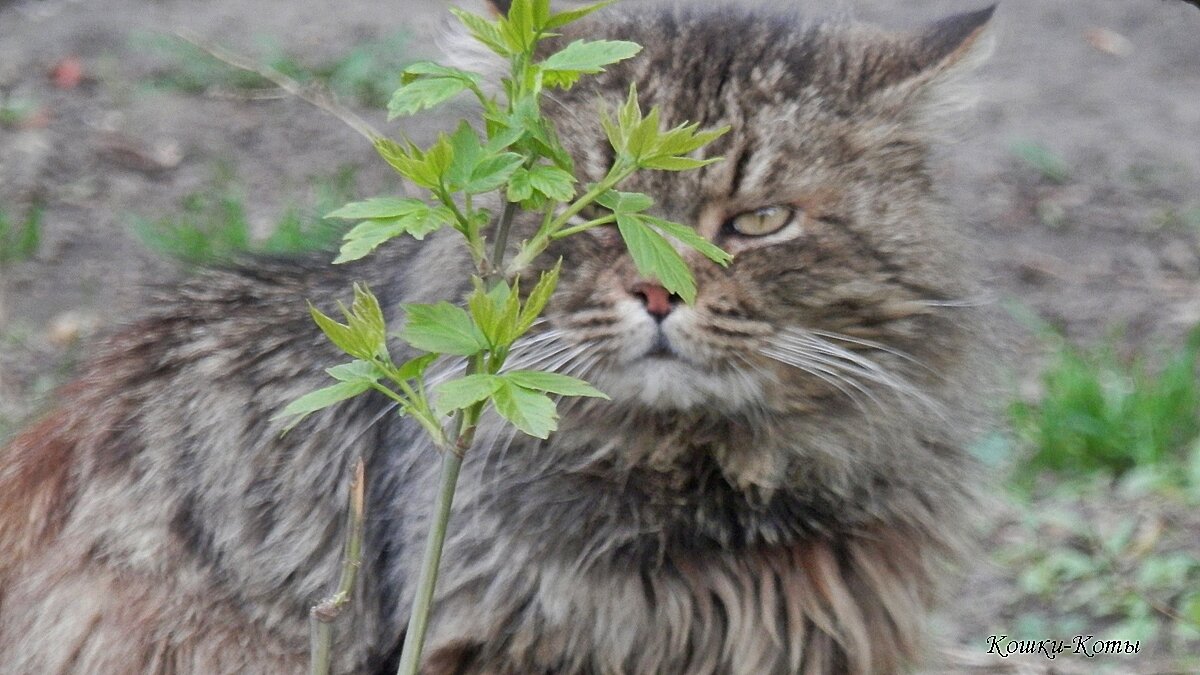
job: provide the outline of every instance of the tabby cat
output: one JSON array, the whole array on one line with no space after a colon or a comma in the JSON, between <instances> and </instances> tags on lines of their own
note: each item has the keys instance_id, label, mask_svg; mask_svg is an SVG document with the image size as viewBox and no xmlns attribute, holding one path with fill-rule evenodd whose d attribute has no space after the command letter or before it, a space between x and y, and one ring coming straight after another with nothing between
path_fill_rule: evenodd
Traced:
<instances>
[{"instance_id":1,"label":"tabby cat","mask_svg":"<svg viewBox=\"0 0 1200 675\"><path fill-rule=\"evenodd\" d=\"M687 224L736 255L727 270L691 255L699 299L688 306L637 273L614 232L602 229L560 241L547 259L564 258L563 278L545 321L513 357L518 364L586 377L614 400L566 400L560 430L549 442L518 436L488 417L462 473L422 670L428 675L894 673L921 663L923 616L934 600L942 567L958 551L973 502L972 468L962 449L972 427L968 410L977 381L975 288L953 217L931 183L930 154L956 82L979 53L991 9L954 16L918 31L895 33L847 22L805 23L787 14L746 10L631 6L605 10L570 28L550 49L582 36L634 40L646 51L546 103L585 180L597 180L614 160L594 111L620 103L631 84L673 124L686 120L734 129L705 151L727 160L691 173L645 173L627 186L655 197L657 214ZM0 454L0 670L9 673L299 673L308 668L308 610L338 576L349 474L357 457L366 461L369 518L366 553L351 614L338 626L337 672L390 672L403 633L436 485L437 462L422 433L379 398L363 397L310 418L285 437L272 415L289 401L326 383L321 367L340 361L304 311L305 298L327 309L359 279L372 286L396 321L399 304L460 296L468 261L450 236L398 243L365 262L335 268L315 260L263 260L239 269L214 270L161 293L156 309L107 338L53 408Z\"/></svg>"}]
</instances>

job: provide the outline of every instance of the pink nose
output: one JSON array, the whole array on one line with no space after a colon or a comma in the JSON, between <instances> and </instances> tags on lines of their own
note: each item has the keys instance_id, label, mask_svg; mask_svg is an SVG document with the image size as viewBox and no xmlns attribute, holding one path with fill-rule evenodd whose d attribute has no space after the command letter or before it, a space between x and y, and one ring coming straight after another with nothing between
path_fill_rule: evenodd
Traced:
<instances>
[{"instance_id":1,"label":"pink nose","mask_svg":"<svg viewBox=\"0 0 1200 675\"><path fill-rule=\"evenodd\" d=\"M669 315L680 298L666 290L663 286L655 282L639 282L633 286L630 293L641 300L647 312L658 321L662 321Z\"/></svg>"}]
</instances>

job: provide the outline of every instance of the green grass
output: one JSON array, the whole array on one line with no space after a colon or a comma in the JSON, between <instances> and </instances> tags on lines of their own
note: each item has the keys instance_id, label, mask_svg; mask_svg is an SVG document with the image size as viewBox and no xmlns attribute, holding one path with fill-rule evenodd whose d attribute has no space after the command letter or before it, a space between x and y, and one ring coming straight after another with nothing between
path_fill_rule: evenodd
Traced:
<instances>
[{"instance_id":1,"label":"green grass","mask_svg":"<svg viewBox=\"0 0 1200 675\"><path fill-rule=\"evenodd\" d=\"M345 168L334 177L317 182L315 205L309 208L290 207L277 217L266 236L255 237L248 219L243 195L230 171L220 171L207 189L187 195L181 202L179 213L154 219L139 218L134 221L134 232L143 243L153 250L186 263L199 265L227 261L244 254L283 254L317 250L333 250L347 227L345 222L326 219L322 216L353 198L354 172Z\"/></svg>"},{"instance_id":2,"label":"green grass","mask_svg":"<svg viewBox=\"0 0 1200 675\"><path fill-rule=\"evenodd\" d=\"M1194 461L1200 437L1200 380L1197 376L1197 362L1200 357L1200 328L1193 331L1185 343L1154 358L1142 353L1121 359L1112 343L1095 349L1082 349L1059 340L1053 359L1042 375L1042 391L1038 401L1019 401L1010 407L1010 416L1016 436L1030 451L1023 473L1025 479L1043 470L1076 476L1098 472L1117 477L1134 468L1159 465L1182 466Z\"/></svg>"},{"instance_id":3,"label":"green grass","mask_svg":"<svg viewBox=\"0 0 1200 675\"><path fill-rule=\"evenodd\" d=\"M1066 184L1070 180L1071 167L1063 158L1042 144L1034 141L1021 140L1011 143L1010 150L1011 154L1023 163L1036 171L1043 180L1057 185Z\"/></svg>"},{"instance_id":4,"label":"green grass","mask_svg":"<svg viewBox=\"0 0 1200 675\"><path fill-rule=\"evenodd\" d=\"M0 207L0 266L6 265L29 259L36 253L40 244L42 211L40 205L34 205L27 210L23 218L12 216L4 209Z\"/></svg>"},{"instance_id":5,"label":"green grass","mask_svg":"<svg viewBox=\"0 0 1200 675\"><path fill-rule=\"evenodd\" d=\"M38 112L39 106L36 100L0 93L0 127L7 128L19 127Z\"/></svg>"},{"instance_id":6,"label":"green grass","mask_svg":"<svg viewBox=\"0 0 1200 675\"><path fill-rule=\"evenodd\" d=\"M400 71L411 61L406 52L407 39L403 34L386 39L362 43L334 59L319 63L307 62L276 47L268 47L259 62L302 83L321 83L340 97L351 99L364 106L383 107L400 83ZM275 87L257 74L231 67L184 41L167 36L147 35L134 38L135 45L155 51L165 56L170 64L149 79L153 86L193 93L200 93L216 89L235 90L251 90Z\"/></svg>"},{"instance_id":7,"label":"green grass","mask_svg":"<svg viewBox=\"0 0 1200 675\"><path fill-rule=\"evenodd\" d=\"M984 456L1015 452L1019 460L1010 480L1019 522L1004 525L994 556L1000 567L1013 573L1014 592L996 619L996 630L1021 637L1090 634L1125 640L1141 640L1147 653L1180 657L1200 653L1200 453L1200 379L1196 370L1200 353L1200 326L1181 343L1170 348L1146 349L1122 356L1112 339L1099 347L1081 348L1043 329L1053 353L1041 376L1042 389L1036 400L1015 402L1009 409L1013 444L998 451L985 443ZM1177 664L1184 673L1198 664L1185 658Z\"/></svg>"}]
</instances>

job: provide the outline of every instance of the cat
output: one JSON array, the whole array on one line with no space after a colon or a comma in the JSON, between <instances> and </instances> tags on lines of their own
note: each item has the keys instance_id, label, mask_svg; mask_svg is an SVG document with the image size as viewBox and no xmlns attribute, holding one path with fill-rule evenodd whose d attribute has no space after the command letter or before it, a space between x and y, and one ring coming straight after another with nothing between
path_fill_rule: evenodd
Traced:
<instances>
[{"instance_id":1,"label":"cat","mask_svg":"<svg viewBox=\"0 0 1200 675\"><path fill-rule=\"evenodd\" d=\"M953 16L918 31L895 33L850 22L808 22L770 10L611 7L563 30L550 50L580 37L627 39L645 45L644 53L553 97L546 105L584 180L597 180L614 161L594 112L618 105L634 82L645 105L661 106L665 122L733 127L704 152L726 160L689 173L641 173L622 187L653 195L656 213L691 226L735 255L728 269L688 256L700 290L692 306L638 275L614 232L605 228L560 240L544 259L564 259L562 278L544 322L513 356L514 363L583 376L613 400L564 400L559 432L547 442L515 434L488 415L462 470L422 667L425 675L891 673L917 667L925 656L924 617L966 536L977 480L966 451L981 363L975 276L952 213L933 188L930 154L959 82L984 50L992 8ZM380 296L393 323L402 303L462 297L468 260L451 236L421 242L397 241L363 262L334 267L319 259L268 260L207 272L161 292L153 310L107 337L49 412L19 434L0 454L0 671L7 673L296 673L308 668L308 609L331 589L340 569L350 469L360 456L366 462L368 526L363 566L350 611L338 622L334 672L394 672L436 487L436 457L418 427L397 416L383 397L364 396L312 416L286 435L272 415L297 396L327 384L321 367L343 361L303 311L306 298L327 309L363 280Z\"/></svg>"}]
</instances>

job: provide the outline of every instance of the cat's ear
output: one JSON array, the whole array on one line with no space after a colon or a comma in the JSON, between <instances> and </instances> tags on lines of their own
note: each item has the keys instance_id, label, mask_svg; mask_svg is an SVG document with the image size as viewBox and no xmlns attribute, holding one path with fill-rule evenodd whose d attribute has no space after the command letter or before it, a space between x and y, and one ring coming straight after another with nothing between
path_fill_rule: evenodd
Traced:
<instances>
[{"instance_id":1,"label":"cat's ear","mask_svg":"<svg viewBox=\"0 0 1200 675\"><path fill-rule=\"evenodd\" d=\"M487 0L487 4L494 15L506 16L512 4L511 0Z\"/></svg>"},{"instance_id":2,"label":"cat's ear","mask_svg":"<svg viewBox=\"0 0 1200 675\"><path fill-rule=\"evenodd\" d=\"M941 73L976 62L986 55L990 48L990 42L986 39L987 29L996 9L996 4L980 10L953 15L936 22L918 33L914 50L915 62L919 68L915 78L935 78Z\"/></svg>"},{"instance_id":3,"label":"cat's ear","mask_svg":"<svg viewBox=\"0 0 1200 675\"><path fill-rule=\"evenodd\" d=\"M897 68L893 68L881 81L872 98L877 106L902 113L906 116L939 117L936 112L955 113L971 105L974 98L971 86L963 86L969 78L964 77L985 60L991 50L993 42L989 26L997 5L983 9L949 16L922 29L902 37Z\"/></svg>"}]
</instances>

